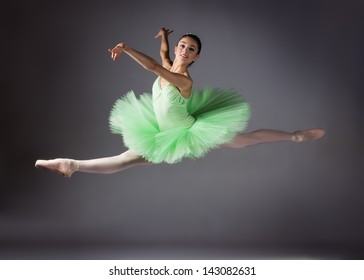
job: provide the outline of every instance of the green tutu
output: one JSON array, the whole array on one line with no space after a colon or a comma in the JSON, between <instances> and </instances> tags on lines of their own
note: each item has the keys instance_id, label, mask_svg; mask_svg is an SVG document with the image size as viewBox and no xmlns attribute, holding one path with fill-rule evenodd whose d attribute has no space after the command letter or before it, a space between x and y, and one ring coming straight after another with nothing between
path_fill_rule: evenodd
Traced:
<instances>
[{"instance_id":1,"label":"green tutu","mask_svg":"<svg viewBox=\"0 0 364 280\"><path fill-rule=\"evenodd\" d=\"M157 163L165 162L170 163L176 163L180 161L184 158L198 158L204 156L208 151L232 140L236 134L240 133L246 128L248 120L250 116L250 107L248 103L233 90L224 90L207 87L201 91L194 91L189 99L179 98L179 102L184 104L187 111L194 119L193 123L188 127L176 124L175 126L167 129L161 129L155 113L156 108L153 104L153 100L154 94L144 93L138 99L132 91L128 92L125 96L115 102L109 118L110 128L113 133L122 135L125 146L134 151L150 162Z\"/></svg>"}]
</instances>

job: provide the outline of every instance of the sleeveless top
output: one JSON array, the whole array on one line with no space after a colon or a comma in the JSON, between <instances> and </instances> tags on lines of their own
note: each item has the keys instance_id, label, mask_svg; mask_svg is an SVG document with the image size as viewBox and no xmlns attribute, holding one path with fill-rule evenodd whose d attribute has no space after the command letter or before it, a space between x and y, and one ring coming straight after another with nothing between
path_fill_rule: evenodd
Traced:
<instances>
[{"instance_id":1,"label":"sleeveless top","mask_svg":"<svg viewBox=\"0 0 364 280\"><path fill-rule=\"evenodd\" d=\"M153 85L152 91L153 109L161 131L176 127L181 127L188 128L192 126L196 119L188 113L187 109L188 99L184 98L179 91L173 84L169 83L162 88L160 82L161 78L159 76L155 81Z\"/></svg>"}]
</instances>

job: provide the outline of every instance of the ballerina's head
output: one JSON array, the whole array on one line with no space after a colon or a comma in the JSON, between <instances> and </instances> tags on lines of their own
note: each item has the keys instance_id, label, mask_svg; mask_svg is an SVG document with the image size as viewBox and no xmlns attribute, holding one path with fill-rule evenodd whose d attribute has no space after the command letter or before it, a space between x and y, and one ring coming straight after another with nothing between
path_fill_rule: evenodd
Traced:
<instances>
[{"instance_id":1,"label":"ballerina's head","mask_svg":"<svg viewBox=\"0 0 364 280\"><path fill-rule=\"evenodd\" d=\"M188 66L189 66L195 62L198 58L201 51L202 45L201 41L198 36L191 33L187 33L180 37L175 47L175 54L176 58L188 64Z\"/></svg>"}]
</instances>

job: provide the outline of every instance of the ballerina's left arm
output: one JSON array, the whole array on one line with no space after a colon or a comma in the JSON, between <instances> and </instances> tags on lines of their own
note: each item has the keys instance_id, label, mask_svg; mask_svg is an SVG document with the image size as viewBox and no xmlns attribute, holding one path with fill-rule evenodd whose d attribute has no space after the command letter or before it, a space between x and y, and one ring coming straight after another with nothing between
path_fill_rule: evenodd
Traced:
<instances>
[{"instance_id":1,"label":"ballerina's left arm","mask_svg":"<svg viewBox=\"0 0 364 280\"><path fill-rule=\"evenodd\" d=\"M123 43L119 43L112 49L108 49L111 54L111 58L115 61L124 51L127 54L147 70L152 72L166 80L178 88L183 96L187 98L189 97L192 86L192 79L182 74L172 72L168 70L161 65L150 57L136 50L129 47Z\"/></svg>"}]
</instances>

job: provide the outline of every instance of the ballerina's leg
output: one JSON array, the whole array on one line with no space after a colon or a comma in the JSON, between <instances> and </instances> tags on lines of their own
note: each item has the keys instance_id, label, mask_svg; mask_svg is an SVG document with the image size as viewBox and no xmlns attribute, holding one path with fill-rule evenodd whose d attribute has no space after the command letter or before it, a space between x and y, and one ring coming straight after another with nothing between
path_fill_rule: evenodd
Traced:
<instances>
[{"instance_id":1,"label":"ballerina's leg","mask_svg":"<svg viewBox=\"0 0 364 280\"><path fill-rule=\"evenodd\" d=\"M126 150L128 151L116 156L94 159L77 161L79 162L79 170L77 171L90 173L109 174L118 172L137 165L142 165L153 164L147 161L143 158L131 150Z\"/></svg>"},{"instance_id":2,"label":"ballerina's leg","mask_svg":"<svg viewBox=\"0 0 364 280\"><path fill-rule=\"evenodd\" d=\"M266 129L262 129L258 130L248 133L243 134L239 134L229 143L222 145L222 147L237 148L242 148L253 145L264 143L269 143L286 141L301 142L318 139L324 136L325 132L323 129L316 128L303 131L297 131L292 133L278 130Z\"/></svg>"},{"instance_id":3,"label":"ballerina's leg","mask_svg":"<svg viewBox=\"0 0 364 280\"><path fill-rule=\"evenodd\" d=\"M136 165L143 165L152 164L134 152L130 150L116 156L108 157L86 160L62 159L46 160L38 160L35 165L36 167L41 168L47 169L54 172L61 174L66 177L71 177L72 174L77 171L82 172L104 174L109 174L121 171Z\"/></svg>"}]
</instances>

